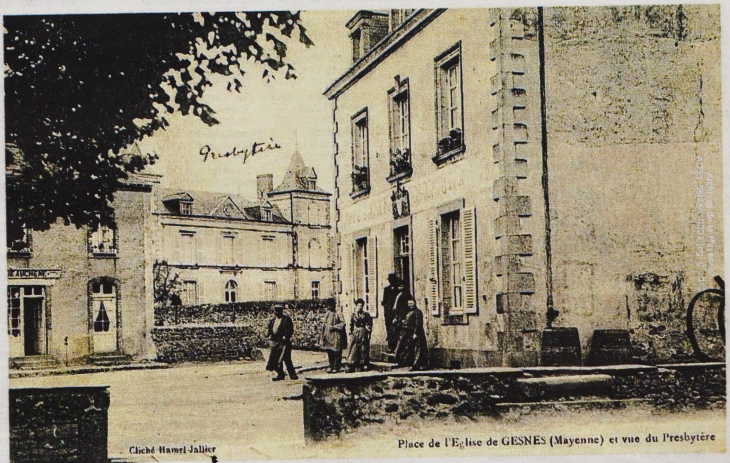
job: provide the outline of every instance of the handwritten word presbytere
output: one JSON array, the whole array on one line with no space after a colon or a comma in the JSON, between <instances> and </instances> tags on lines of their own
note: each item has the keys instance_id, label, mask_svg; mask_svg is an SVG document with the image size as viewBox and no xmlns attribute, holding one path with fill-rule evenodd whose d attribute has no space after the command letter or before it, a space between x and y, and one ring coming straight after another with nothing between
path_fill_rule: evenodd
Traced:
<instances>
[{"instance_id":1,"label":"handwritten word presbytere","mask_svg":"<svg viewBox=\"0 0 730 463\"><path fill-rule=\"evenodd\" d=\"M255 155L267 151L279 149L282 147L271 139L270 142L254 142L250 148L239 149L234 146L232 150L221 153L216 152L208 145L203 146L198 153L203 157L204 162L210 159L219 159L242 156L243 162L244 164Z\"/></svg>"}]
</instances>

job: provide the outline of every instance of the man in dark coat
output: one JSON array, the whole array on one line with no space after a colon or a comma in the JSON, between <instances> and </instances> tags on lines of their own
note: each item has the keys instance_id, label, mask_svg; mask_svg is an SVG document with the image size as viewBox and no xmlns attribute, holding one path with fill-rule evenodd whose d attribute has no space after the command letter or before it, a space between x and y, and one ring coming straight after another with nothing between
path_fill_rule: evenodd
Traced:
<instances>
[{"instance_id":1,"label":"man in dark coat","mask_svg":"<svg viewBox=\"0 0 730 463\"><path fill-rule=\"evenodd\" d=\"M403 322L409 310L408 304L408 300L413 298L405 287L404 281L398 281L398 292L394 301L394 327L396 334L396 339L399 339L399 334L402 329Z\"/></svg>"},{"instance_id":2,"label":"man in dark coat","mask_svg":"<svg viewBox=\"0 0 730 463\"><path fill-rule=\"evenodd\" d=\"M272 381L279 381L285 379L284 364L291 380L298 379L291 357L291 353L292 347L291 340L294 330L292 319L283 313L284 307L281 305L274 305L275 317L270 320L268 326L268 336L271 341L271 349L268 361L266 367L266 371L276 371L277 375Z\"/></svg>"},{"instance_id":3,"label":"man in dark coat","mask_svg":"<svg viewBox=\"0 0 730 463\"><path fill-rule=\"evenodd\" d=\"M320 345L328 353L329 369L325 372L332 373L336 373L340 372L342 365L342 352L347 347L346 324L344 318L334 305L329 307L321 326L320 339Z\"/></svg>"},{"instance_id":4,"label":"man in dark coat","mask_svg":"<svg viewBox=\"0 0 730 463\"><path fill-rule=\"evenodd\" d=\"M388 352L394 352L398 339L398 330L394 323L396 318L395 308L394 306L396 297L398 294L398 279L394 273L388 275L389 285L384 288L383 293L383 298L381 304L383 308L383 313L385 324L387 338Z\"/></svg>"},{"instance_id":5,"label":"man in dark coat","mask_svg":"<svg viewBox=\"0 0 730 463\"><path fill-rule=\"evenodd\" d=\"M427 341L423 325L423 314L421 310L417 308L414 299L409 297L407 304L408 304L409 311L402 322L398 345L395 352L396 362L401 366L412 366L411 371L423 370L428 368L428 350Z\"/></svg>"}]
</instances>

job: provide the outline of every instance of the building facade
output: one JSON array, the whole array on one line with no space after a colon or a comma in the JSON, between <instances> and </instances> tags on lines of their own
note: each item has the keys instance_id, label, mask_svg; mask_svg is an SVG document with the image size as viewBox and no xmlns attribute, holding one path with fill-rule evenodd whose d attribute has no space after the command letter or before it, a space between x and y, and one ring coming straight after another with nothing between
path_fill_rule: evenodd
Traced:
<instances>
[{"instance_id":1,"label":"building facade","mask_svg":"<svg viewBox=\"0 0 730 463\"><path fill-rule=\"evenodd\" d=\"M159 177L149 175L136 175L115 194L115 228L100 226L96 231L59 224L44 232L28 232L23 240L11 244L8 250L8 286L7 290L9 354L11 358L46 356L62 361L90 355L124 354L136 357L154 357L154 348L148 335L153 323L153 239L152 235L154 199Z\"/></svg>"},{"instance_id":2,"label":"building facade","mask_svg":"<svg viewBox=\"0 0 730 463\"><path fill-rule=\"evenodd\" d=\"M577 327L585 351L594 329L628 329L650 359L671 358L684 341L682 318L691 294L712 284L712 276L722 274L719 30L719 10L712 6L674 6L646 10L651 7L448 10L360 12L347 23L353 42L353 65L324 92L334 106L335 212L338 296L346 313L360 296L376 320L373 337L374 351L384 348L385 332L380 303L389 272L401 277L424 313L433 365L536 365L548 307L559 309L558 326Z\"/></svg>"},{"instance_id":3,"label":"building facade","mask_svg":"<svg viewBox=\"0 0 730 463\"><path fill-rule=\"evenodd\" d=\"M305 165L299 153L295 153L280 185L274 189L272 174L260 175L257 179L257 200L252 202L233 195L191 191L161 191L158 199L157 218L159 244L155 259L157 271L178 276L180 296L184 305L212 304L254 300L282 300L327 298L333 295L329 216L331 195L317 186L317 173Z\"/></svg>"},{"instance_id":4,"label":"building facade","mask_svg":"<svg viewBox=\"0 0 730 463\"><path fill-rule=\"evenodd\" d=\"M159 175L135 175L115 195L114 227L99 226L95 231L57 224L44 232L28 232L22 240L8 246L8 332L10 357L16 360L47 356L58 361L121 355L131 358L155 358L155 349L149 334L154 324L155 295L161 271L178 281L170 290L179 295L184 305L232 303L238 301L324 298L333 297L332 260L330 256L329 194L318 187L316 173L305 165L297 152L281 184L274 190L272 175L258 176L258 200L250 201L230 195L191 191L171 191L161 188Z\"/></svg>"}]
</instances>

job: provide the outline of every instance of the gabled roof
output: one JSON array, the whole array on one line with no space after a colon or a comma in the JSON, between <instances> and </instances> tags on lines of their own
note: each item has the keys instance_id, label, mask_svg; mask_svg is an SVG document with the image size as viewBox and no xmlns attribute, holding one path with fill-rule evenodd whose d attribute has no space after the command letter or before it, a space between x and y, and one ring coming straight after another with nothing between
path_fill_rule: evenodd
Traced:
<instances>
[{"instance_id":1,"label":"gabled roof","mask_svg":"<svg viewBox=\"0 0 730 463\"><path fill-rule=\"evenodd\" d=\"M251 220L256 221L261 220L261 204L257 202L251 202L241 196L201 191L186 191L162 190L158 210L170 213L177 214L176 209L167 206L176 201L192 201L192 216L199 217L208 217L226 219ZM286 222L278 208L273 207L272 212L273 222L282 223ZM230 209L226 215L226 205Z\"/></svg>"},{"instance_id":2,"label":"gabled roof","mask_svg":"<svg viewBox=\"0 0 730 463\"><path fill-rule=\"evenodd\" d=\"M248 218L245 213L245 212L241 210L239 206L234 202L230 196L225 196L215 208L211 211L210 215L216 217L239 218L244 219Z\"/></svg>"},{"instance_id":3,"label":"gabled roof","mask_svg":"<svg viewBox=\"0 0 730 463\"><path fill-rule=\"evenodd\" d=\"M173 194L165 196L162 200L163 202L176 201L194 201L194 199L189 193L185 192L178 192Z\"/></svg>"},{"instance_id":4,"label":"gabled roof","mask_svg":"<svg viewBox=\"0 0 730 463\"><path fill-rule=\"evenodd\" d=\"M312 193L329 194L317 186L312 187L310 180L316 181L317 175L314 168L306 166L298 150L296 150L292 156L288 169L280 185L275 188L270 194L282 193L296 191L304 191Z\"/></svg>"}]
</instances>

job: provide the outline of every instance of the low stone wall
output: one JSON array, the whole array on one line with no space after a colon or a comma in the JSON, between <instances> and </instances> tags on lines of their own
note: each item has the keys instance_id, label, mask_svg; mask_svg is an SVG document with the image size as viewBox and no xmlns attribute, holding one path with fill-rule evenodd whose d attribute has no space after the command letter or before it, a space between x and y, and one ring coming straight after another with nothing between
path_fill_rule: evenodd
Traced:
<instances>
[{"instance_id":1,"label":"low stone wall","mask_svg":"<svg viewBox=\"0 0 730 463\"><path fill-rule=\"evenodd\" d=\"M246 359L250 359L254 348L262 344L261 333L257 333L249 327L229 324L222 325L182 325L166 327L155 327L152 331L152 338L156 345L157 361L171 363L186 361L216 361Z\"/></svg>"},{"instance_id":2,"label":"low stone wall","mask_svg":"<svg viewBox=\"0 0 730 463\"><path fill-rule=\"evenodd\" d=\"M725 407L725 364L701 364L696 365L673 365L660 367L646 366L498 368L412 372L366 373L309 377L303 389L304 427L306 438L317 440L369 423L381 423L418 417L425 419L436 419L454 416L499 415L500 405L533 402L535 396L536 378L550 378L545 381L548 388L560 382L552 378L582 375L589 375L596 381L586 381L584 386L568 388L565 395L549 394L555 400L571 400L596 394L599 398L612 400L631 399L644 399L655 406L675 409Z\"/></svg>"},{"instance_id":3,"label":"low stone wall","mask_svg":"<svg viewBox=\"0 0 730 463\"><path fill-rule=\"evenodd\" d=\"M291 342L296 349L317 349L321 323L327 310L335 304L335 299L317 299L315 300L280 301L251 301L227 304L213 304L193 306L182 306L176 309L172 307L155 307L155 323L157 327L184 326L188 327L221 326L238 326L248 328L252 333L255 347L268 347L268 341L266 336L268 322L273 315L273 305L278 304L285 304L289 307L284 311L292 318L294 326L294 334Z\"/></svg>"},{"instance_id":4,"label":"low stone wall","mask_svg":"<svg viewBox=\"0 0 730 463\"><path fill-rule=\"evenodd\" d=\"M13 388L9 389L10 461L17 463L54 463L59 462L108 463L107 446L109 394L106 386L88 386L82 387L27 388Z\"/></svg>"}]
</instances>

